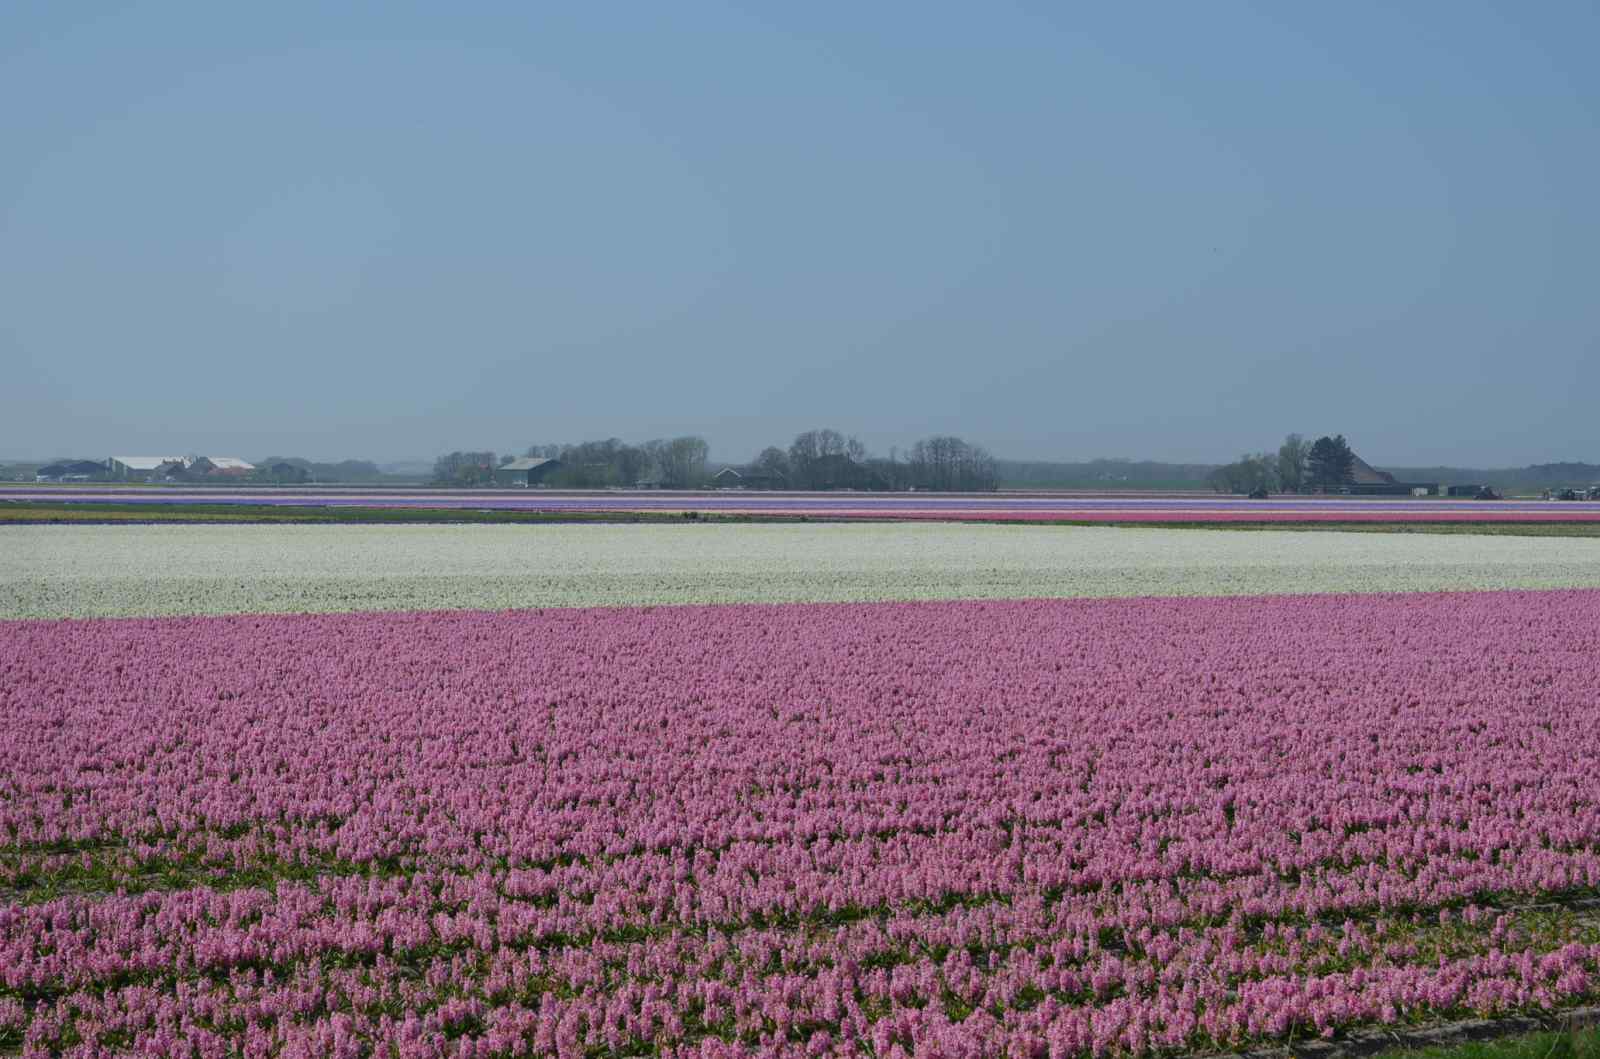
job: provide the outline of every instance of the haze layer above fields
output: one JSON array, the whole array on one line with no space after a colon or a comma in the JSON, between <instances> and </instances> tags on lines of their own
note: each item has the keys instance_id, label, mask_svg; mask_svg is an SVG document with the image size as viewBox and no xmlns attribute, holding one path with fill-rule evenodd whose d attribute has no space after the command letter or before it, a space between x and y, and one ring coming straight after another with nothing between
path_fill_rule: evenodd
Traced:
<instances>
[{"instance_id":1,"label":"haze layer above fields","mask_svg":"<svg viewBox=\"0 0 1600 1059\"><path fill-rule=\"evenodd\" d=\"M16 455L183 452L363 454L393 459L595 436L706 435L719 458L741 460L810 426L836 425L881 452L934 432L958 432L1005 456L1070 458L1114 454L1219 462L1293 432L1343 432L1387 464L1508 464L1594 457L1600 356L1591 297L1600 77L1589 55L1600 21L1591 4L1437 4L1294 9L1235 5L1091 11L823 4L753 13L711 4L553 12L516 6L274 5L266 7L9 5L0 16L0 351L8 397L3 449Z\"/></svg>"}]
</instances>

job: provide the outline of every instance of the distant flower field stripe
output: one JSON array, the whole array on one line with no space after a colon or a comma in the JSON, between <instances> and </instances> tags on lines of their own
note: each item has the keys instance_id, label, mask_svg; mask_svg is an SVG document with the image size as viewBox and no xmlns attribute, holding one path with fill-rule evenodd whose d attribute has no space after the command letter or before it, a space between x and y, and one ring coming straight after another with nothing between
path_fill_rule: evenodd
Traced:
<instances>
[{"instance_id":1,"label":"distant flower field stripe","mask_svg":"<svg viewBox=\"0 0 1600 1059\"><path fill-rule=\"evenodd\" d=\"M1600 587L1600 539L1341 533L1248 533L1161 529L902 523L861 524L267 526L36 526L0 528L0 618L523 608L614 605L1273 594Z\"/></svg>"},{"instance_id":2,"label":"distant flower field stripe","mask_svg":"<svg viewBox=\"0 0 1600 1059\"><path fill-rule=\"evenodd\" d=\"M1580 523L1600 521L1600 511L1544 505L1533 509L1385 509L1335 508L1287 510L1234 507L1069 509L1039 510L1009 508L990 510L899 509L894 512L893 519L923 521L956 520L963 521L1136 524L1319 523L1387 524L1392 523ZM883 518L883 513L869 508L838 508L827 513L832 517L868 520ZM758 515L767 513L757 508L726 513Z\"/></svg>"},{"instance_id":3,"label":"distant flower field stripe","mask_svg":"<svg viewBox=\"0 0 1600 1059\"><path fill-rule=\"evenodd\" d=\"M605 491L306 488L302 489L232 489L118 488L88 487L0 488L0 499L74 503L88 509L106 502L125 506L218 505L437 510L476 509L554 513L661 513L700 512L733 515L895 520L1102 521L1259 522L1340 521L1579 522L1600 520L1600 501L1553 502L1527 499L1486 501L1458 498L1278 496L1263 500L1207 494L1134 494L992 493L974 494L837 492L803 493L729 490L699 491Z\"/></svg>"},{"instance_id":4,"label":"distant flower field stripe","mask_svg":"<svg viewBox=\"0 0 1600 1059\"><path fill-rule=\"evenodd\" d=\"M31 1054L464 1055L1083 1055L1213 1049L1427 1018L1555 1010L1600 998L1600 927L1574 900L1600 893L1600 709L1592 669L1600 650L1600 590L1406 595L733 606L0 623L0 1038Z\"/></svg>"}]
</instances>

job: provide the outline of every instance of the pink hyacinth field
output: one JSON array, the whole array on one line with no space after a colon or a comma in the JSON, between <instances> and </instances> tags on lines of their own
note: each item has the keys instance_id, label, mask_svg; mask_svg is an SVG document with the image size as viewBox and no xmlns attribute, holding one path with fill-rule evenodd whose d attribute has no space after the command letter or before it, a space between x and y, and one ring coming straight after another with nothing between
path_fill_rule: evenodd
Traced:
<instances>
[{"instance_id":1,"label":"pink hyacinth field","mask_svg":"<svg viewBox=\"0 0 1600 1059\"><path fill-rule=\"evenodd\" d=\"M1558 1012L1600 998L1600 683L1600 590L1275 597L766 605L0 622L0 1050L35 1056L1073 1056L1197 1052L1473 1016Z\"/></svg>"}]
</instances>

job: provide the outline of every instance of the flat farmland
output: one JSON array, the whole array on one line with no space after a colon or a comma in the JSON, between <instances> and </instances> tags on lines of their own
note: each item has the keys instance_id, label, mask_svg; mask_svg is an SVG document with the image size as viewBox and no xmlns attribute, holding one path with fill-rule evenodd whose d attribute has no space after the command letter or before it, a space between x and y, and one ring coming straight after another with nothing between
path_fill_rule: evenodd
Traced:
<instances>
[{"instance_id":1,"label":"flat farmland","mask_svg":"<svg viewBox=\"0 0 1600 1059\"><path fill-rule=\"evenodd\" d=\"M1589 523L1600 521L1600 502L1556 502L1533 500L1476 501L1468 499L1369 497L1279 497L1263 500L1205 494L1120 494L1028 493L935 494L824 492L602 490L565 492L539 489L373 489L326 487L249 489L79 486L13 487L0 488L0 498L19 502L72 504L90 518L96 506L157 509L182 506L413 511L496 511L570 515L647 515L705 513L732 517L903 520L1213 523L1253 522L1276 523Z\"/></svg>"},{"instance_id":2,"label":"flat farmland","mask_svg":"<svg viewBox=\"0 0 1600 1059\"><path fill-rule=\"evenodd\" d=\"M1600 541L1559 539L918 524L891 525L6 527L0 545L0 1046L33 1055L466 1056L1080 1056L1194 1053L1479 1017L1551 1015L1600 1000L1600 695Z\"/></svg>"}]
</instances>

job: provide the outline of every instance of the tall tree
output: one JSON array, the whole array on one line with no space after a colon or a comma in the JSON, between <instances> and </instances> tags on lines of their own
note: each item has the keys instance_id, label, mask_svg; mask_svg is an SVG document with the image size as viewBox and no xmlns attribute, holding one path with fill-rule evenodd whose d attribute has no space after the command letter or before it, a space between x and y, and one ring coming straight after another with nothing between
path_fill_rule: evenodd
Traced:
<instances>
[{"instance_id":1,"label":"tall tree","mask_svg":"<svg viewBox=\"0 0 1600 1059\"><path fill-rule=\"evenodd\" d=\"M779 479L787 480L790 474L789 456L785 451L775 446L769 446L761 452L751 466L754 471Z\"/></svg>"},{"instance_id":2,"label":"tall tree","mask_svg":"<svg viewBox=\"0 0 1600 1059\"><path fill-rule=\"evenodd\" d=\"M1309 445L1299 433L1290 433L1279 448L1277 458L1277 477L1279 486L1283 491L1298 493L1304 488L1306 480L1306 465Z\"/></svg>"},{"instance_id":3,"label":"tall tree","mask_svg":"<svg viewBox=\"0 0 1600 1059\"><path fill-rule=\"evenodd\" d=\"M814 488L815 467L821 455L817 432L813 430L797 434L788 450L788 460L792 474L791 483L795 488L806 489Z\"/></svg>"},{"instance_id":4,"label":"tall tree","mask_svg":"<svg viewBox=\"0 0 1600 1059\"><path fill-rule=\"evenodd\" d=\"M660 455L662 476L665 484L674 488L691 488L703 484L705 477L705 468L709 452L708 442L697 436L683 436L667 441Z\"/></svg>"},{"instance_id":5,"label":"tall tree","mask_svg":"<svg viewBox=\"0 0 1600 1059\"><path fill-rule=\"evenodd\" d=\"M800 488L812 489L820 486L824 466L837 462L831 457L848 457L853 444L858 447L860 443L833 429L821 429L803 432L795 437L788 454L793 484Z\"/></svg>"},{"instance_id":6,"label":"tall tree","mask_svg":"<svg viewBox=\"0 0 1600 1059\"><path fill-rule=\"evenodd\" d=\"M1353 481L1354 454L1343 435L1319 437L1312 445L1307 456L1307 477L1312 488L1322 491L1336 490Z\"/></svg>"}]
</instances>

